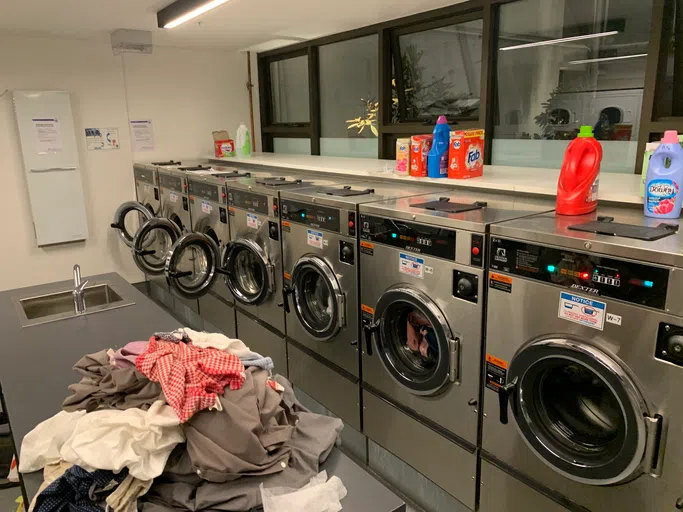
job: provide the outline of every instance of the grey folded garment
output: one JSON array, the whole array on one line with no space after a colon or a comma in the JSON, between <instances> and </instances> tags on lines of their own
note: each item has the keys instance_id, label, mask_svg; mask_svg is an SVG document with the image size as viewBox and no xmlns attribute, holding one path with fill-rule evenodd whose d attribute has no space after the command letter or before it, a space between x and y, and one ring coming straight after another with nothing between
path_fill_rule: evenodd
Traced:
<instances>
[{"instance_id":1,"label":"grey folded garment","mask_svg":"<svg viewBox=\"0 0 683 512\"><path fill-rule=\"evenodd\" d=\"M90 412L100 408L111 408L124 410L131 408L139 408L146 410L157 400L164 400L160 384L153 382L133 368L118 368L111 365L107 350L91 354L87 355L77 362L74 369L83 376L80 382L69 386L70 395L66 398L62 405L63 409L68 412L83 410Z\"/></svg>"},{"instance_id":2,"label":"grey folded garment","mask_svg":"<svg viewBox=\"0 0 683 512\"><path fill-rule=\"evenodd\" d=\"M285 466L277 473L243 476L238 479L222 483L210 482L198 476L188 450L181 445L176 448L167 465L165 473L156 480L148 493L142 500L142 512L211 511L242 511L258 507L261 503L259 484L263 483L265 488L278 487L299 488L308 483L312 477L318 474L320 465L326 460L334 447L343 426L341 419L310 413L295 401L291 386L286 379L277 375L276 380L285 387L281 404L298 418L289 438L285 443L289 450L289 457ZM232 436L231 430L223 430L223 437L229 440Z\"/></svg>"}]
</instances>

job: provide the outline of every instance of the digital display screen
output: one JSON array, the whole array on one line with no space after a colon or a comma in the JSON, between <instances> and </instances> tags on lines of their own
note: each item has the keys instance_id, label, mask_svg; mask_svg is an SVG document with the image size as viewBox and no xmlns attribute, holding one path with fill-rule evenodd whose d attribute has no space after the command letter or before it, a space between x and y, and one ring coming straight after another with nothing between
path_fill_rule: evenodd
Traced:
<instances>
[{"instance_id":1,"label":"digital display screen","mask_svg":"<svg viewBox=\"0 0 683 512\"><path fill-rule=\"evenodd\" d=\"M161 188L170 189L179 192L184 193L182 180L180 177L162 174L159 174L159 184Z\"/></svg>"},{"instance_id":2,"label":"digital display screen","mask_svg":"<svg viewBox=\"0 0 683 512\"><path fill-rule=\"evenodd\" d=\"M403 221L396 219L383 218L362 214L360 218L361 231L360 235L361 239L405 249L414 253L430 255L450 260L455 262L456 232L448 229Z\"/></svg>"},{"instance_id":3,"label":"digital display screen","mask_svg":"<svg viewBox=\"0 0 683 512\"><path fill-rule=\"evenodd\" d=\"M251 192L227 188L228 198L228 202L229 206L245 210L250 212L259 213L267 216L269 212L268 196Z\"/></svg>"},{"instance_id":4,"label":"digital display screen","mask_svg":"<svg viewBox=\"0 0 683 512\"><path fill-rule=\"evenodd\" d=\"M509 273L594 295L604 296L659 309L665 309L669 270L665 268L636 263L595 255L535 245L495 237L491 237L490 264L491 269Z\"/></svg>"},{"instance_id":5,"label":"digital display screen","mask_svg":"<svg viewBox=\"0 0 683 512\"><path fill-rule=\"evenodd\" d=\"M195 196L199 198L218 203L219 201L222 202L222 194L220 186L203 182L195 182L189 179L188 187L190 196Z\"/></svg>"},{"instance_id":6,"label":"digital display screen","mask_svg":"<svg viewBox=\"0 0 683 512\"><path fill-rule=\"evenodd\" d=\"M340 233L340 210L335 208L328 207L285 199L281 200L281 219L331 231Z\"/></svg>"}]
</instances>

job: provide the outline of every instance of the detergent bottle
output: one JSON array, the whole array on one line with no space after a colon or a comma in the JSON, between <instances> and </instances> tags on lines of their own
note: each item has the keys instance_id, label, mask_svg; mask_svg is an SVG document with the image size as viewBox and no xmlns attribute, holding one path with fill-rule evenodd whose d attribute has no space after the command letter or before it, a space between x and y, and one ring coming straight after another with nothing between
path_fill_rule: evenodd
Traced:
<instances>
[{"instance_id":1,"label":"detergent bottle","mask_svg":"<svg viewBox=\"0 0 683 512\"><path fill-rule=\"evenodd\" d=\"M251 154L251 144L250 135L249 131L244 123L241 123L237 131L236 140L236 153L237 157L249 157Z\"/></svg>"},{"instance_id":2,"label":"detergent bottle","mask_svg":"<svg viewBox=\"0 0 683 512\"><path fill-rule=\"evenodd\" d=\"M448 174L448 157L450 138L450 129L445 116L440 116L437 121L433 134L433 143L428 155L428 177L433 178L446 178Z\"/></svg>"},{"instance_id":3,"label":"detergent bottle","mask_svg":"<svg viewBox=\"0 0 683 512\"><path fill-rule=\"evenodd\" d=\"M578 136L568 145L565 155L558 182L556 206L556 213L560 215L580 215L589 213L595 210L597 205L600 166L602 158L602 146L593 136L592 126L581 126Z\"/></svg>"},{"instance_id":4,"label":"detergent bottle","mask_svg":"<svg viewBox=\"0 0 683 512\"><path fill-rule=\"evenodd\" d=\"M665 132L660 144L650 159L646 176L644 202L644 215L648 217L661 218L678 218L681 212L682 200L679 188L683 182L683 147L679 144L678 134L674 129Z\"/></svg>"}]
</instances>

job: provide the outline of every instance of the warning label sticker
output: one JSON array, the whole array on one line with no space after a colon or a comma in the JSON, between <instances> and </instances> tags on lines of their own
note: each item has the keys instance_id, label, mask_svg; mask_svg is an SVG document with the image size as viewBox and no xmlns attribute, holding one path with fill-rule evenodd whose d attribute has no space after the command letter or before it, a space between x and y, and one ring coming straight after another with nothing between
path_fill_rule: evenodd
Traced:
<instances>
[{"instance_id":1,"label":"warning label sticker","mask_svg":"<svg viewBox=\"0 0 683 512\"><path fill-rule=\"evenodd\" d=\"M170 192L169 197L170 201L174 203L176 203L177 202L179 197L177 193L173 192Z\"/></svg>"},{"instance_id":2,"label":"warning label sticker","mask_svg":"<svg viewBox=\"0 0 683 512\"><path fill-rule=\"evenodd\" d=\"M500 358L487 354L486 357L486 376L485 383L486 387L497 392L499 388L505 385L507 375L508 363Z\"/></svg>"},{"instance_id":3,"label":"warning label sticker","mask_svg":"<svg viewBox=\"0 0 683 512\"><path fill-rule=\"evenodd\" d=\"M603 330L606 312L606 303L594 300L565 292L561 292L560 297L558 315L559 317L572 322L599 330Z\"/></svg>"},{"instance_id":4,"label":"warning label sticker","mask_svg":"<svg viewBox=\"0 0 683 512\"><path fill-rule=\"evenodd\" d=\"M493 289L499 290L504 292L511 293L512 291L512 278L501 274L494 273L490 273L489 278L489 287Z\"/></svg>"},{"instance_id":5,"label":"warning label sticker","mask_svg":"<svg viewBox=\"0 0 683 512\"><path fill-rule=\"evenodd\" d=\"M281 224L282 231L287 233L291 232L291 223L286 221L283 221Z\"/></svg>"},{"instance_id":6,"label":"warning label sticker","mask_svg":"<svg viewBox=\"0 0 683 512\"><path fill-rule=\"evenodd\" d=\"M249 228L258 229L258 219L257 215L251 214L247 214L247 225Z\"/></svg>"},{"instance_id":7,"label":"warning label sticker","mask_svg":"<svg viewBox=\"0 0 683 512\"><path fill-rule=\"evenodd\" d=\"M372 256L374 255L374 244L369 242L364 241L360 241L360 252L367 255Z\"/></svg>"},{"instance_id":8,"label":"warning label sticker","mask_svg":"<svg viewBox=\"0 0 683 512\"><path fill-rule=\"evenodd\" d=\"M201 208L203 213L209 214L211 213L213 208L212 207L211 203L207 201L202 201L201 204Z\"/></svg>"},{"instance_id":9,"label":"warning label sticker","mask_svg":"<svg viewBox=\"0 0 683 512\"><path fill-rule=\"evenodd\" d=\"M374 315L374 308L373 308L370 306L363 304L361 304L361 309L362 311L370 314L370 315Z\"/></svg>"},{"instance_id":10,"label":"warning label sticker","mask_svg":"<svg viewBox=\"0 0 683 512\"><path fill-rule=\"evenodd\" d=\"M323 249L323 234L324 233L312 230L307 230L307 244L313 247Z\"/></svg>"},{"instance_id":11,"label":"warning label sticker","mask_svg":"<svg viewBox=\"0 0 683 512\"><path fill-rule=\"evenodd\" d=\"M412 255L401 253L399 253L399 272L421 279L424 279L424 259L416 257Z\"/></svg>"}]
</instances>

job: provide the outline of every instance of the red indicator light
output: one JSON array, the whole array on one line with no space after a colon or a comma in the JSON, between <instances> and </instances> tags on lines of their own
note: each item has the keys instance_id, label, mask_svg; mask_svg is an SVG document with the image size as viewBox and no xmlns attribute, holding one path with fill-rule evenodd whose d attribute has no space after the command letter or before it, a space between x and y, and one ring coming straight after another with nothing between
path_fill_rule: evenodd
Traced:
<instances>
[{"instance_id":1,"label":"red indicator light","mask_svg":"<svg viewBox=\"0 0 683 512\"><path fill-rule=\"evenodd\" d=\"M350 228L353 228L354 227L354 223L353 221L349 221L348 225L349 225Z\"/></svg>"},{"instance_id":2,"label":"red indicator light","mask_svg":"<svg viewBox=\"0 0 683 512\"><path fill-rule=\"evenodd\" d=\"M585 272L581 274L582 279L588 279L589 277L589 273Z\"/></svg>"},{"instance_id":3,"label":"red indicator light","mask_svg":"<svg viewBox=\"0 0 683 512\"><path fill-rule=\"evenodd\" d=\"M472 248L472 253L474 256L478 256L480 253L480 249L476 246Z\"/></svg>"}]
</instances>

